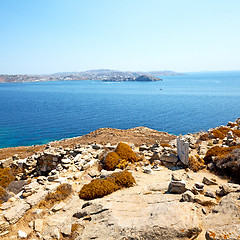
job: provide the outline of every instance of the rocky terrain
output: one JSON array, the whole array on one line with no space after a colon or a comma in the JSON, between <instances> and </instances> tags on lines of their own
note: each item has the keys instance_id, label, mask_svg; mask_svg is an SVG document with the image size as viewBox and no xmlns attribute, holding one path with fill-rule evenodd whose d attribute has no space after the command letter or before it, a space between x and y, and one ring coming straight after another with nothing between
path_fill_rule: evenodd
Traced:
<instances>
[{"instance_id":1,"label":"rocky terrain","mask_svg":"<svg viewBox=\"0 0 240 240\"><path fill-rule=\"evenodd\" d=\"M240 168L240 117L235 122L204 132L177 137L142 127L128 130L106 129L100 129L85 136L50 143L43 146L13 148L1 150L0 171L0 235L2 240L16 239L143 239L240 239L240 180L239 176ZM136 179L133 186L121 189L99 198L84 200L80 197L83 186L87 186L91 183L104 181L117 173L121 173L126 170ZM128 142L135 160L127 161L128 155L122 156L119 150L119 142ZM107 157L111 151L120 158L116 164L108 166L114 167L112 171L105 170L112 158ZM181 152L180 144L182 140L187 147L187 152Z\"/></svg>"},{"instance_id":2,"label":"rocky terrain","mask_svg":"<svg viewBox=\"0 0 240 240\"><path fill-rule=\"evenodd\" d=\"M22 82L26 82L57 81L75 81L84 80L105 81L157 81L162 80L154 76L178 75L181 74L171 71L165 71L143 72L125 72L106 69L100 69L98 70L92 70L81 72L67 72L51 74L31 75L16 75L0 74L0 83ZM144 78L141 76L145 76Z\"/></svg>"}]
</instances>

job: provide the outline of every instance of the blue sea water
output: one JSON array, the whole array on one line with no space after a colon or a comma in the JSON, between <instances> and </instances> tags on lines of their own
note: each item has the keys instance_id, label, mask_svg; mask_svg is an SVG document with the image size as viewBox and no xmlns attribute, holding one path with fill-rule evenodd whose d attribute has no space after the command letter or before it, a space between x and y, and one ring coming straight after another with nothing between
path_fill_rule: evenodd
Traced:
<instances>
[{"instance_id":1,"label":"blue sea water","mask_svg":"<svg viewBox=\"0 0 240 240\"><path fill-rule=\"evenodd\" d=\"M176 135L196 132L221 125L240 117L240 72L212 72L208 73L193 73L176 76L163 76L163 81L155 82L123 82L119 83L109 82L87 81L18 83L0 83L0 148L17 146L41 144L51 141L83 135L102 127L125 129L141 126L145 126L154 129L171 133Z\"/></svg>"}]
</instances>

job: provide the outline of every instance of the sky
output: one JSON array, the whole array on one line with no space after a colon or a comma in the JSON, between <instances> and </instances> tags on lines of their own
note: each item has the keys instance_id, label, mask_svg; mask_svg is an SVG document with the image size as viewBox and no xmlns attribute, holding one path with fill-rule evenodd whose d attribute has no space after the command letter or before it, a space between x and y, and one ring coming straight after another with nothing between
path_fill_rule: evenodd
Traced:
<instances>
[{"instance_id":1,"label":"sky","mask_svg":"<svg viewBox=\"0 0 240 240\"><path fill-rule=\"evenodd\" d=\"M0 0L0 74L43 74L59 72L75 72L93 69L110 69L126 71L152 71L171 70L179 72L240 70L240 0L234 0L106 0Z\"/></svg>"}]
</instances>

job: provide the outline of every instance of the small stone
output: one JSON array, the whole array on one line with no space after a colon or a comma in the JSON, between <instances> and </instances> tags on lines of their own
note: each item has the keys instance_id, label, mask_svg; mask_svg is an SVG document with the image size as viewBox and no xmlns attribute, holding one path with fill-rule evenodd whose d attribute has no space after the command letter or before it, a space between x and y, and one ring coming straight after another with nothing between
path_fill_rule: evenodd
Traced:
<instances>
[{"instance_id":1,"label":"small stone","mask_svg":"<svg viewBox=\"0 0 240 240\"><path fill-rule=\"evenodd\" d=\"M204 214L206 214L207 213L205 209L206 208L202 208L203 215Z\"/></svg>"},{"instance_id":2,"label":"small stone","mask_svg":"<svg viewBox=\"0 0 240 240\"><path fill-rule=\"evenodd\" d=\"M205 192L204 196L211 197L212 198L216 198L216 194L210 190L209 190Z\"/></svg>"},{"instance_id":3,"label":"small stone","mask_svg":"<svg viewBox=\"0 0 240 240\"><path fill-rule=\"evenodd\" d=\"M49 176L48 177L48 181L53 181L59 178L59 175L57 174Z\"/></svg>"},{"instance_id":4,"label":"small stone","mask_svg":"<svg viewBox=\"0 0 240 240\"><path fill-rule=\"evenodd\" d=\"M25 231L19 230L18 233L18 237L19 239L23 239L27 238L27 233L23 232Z\"/></svg>"},{"instance_id":5,"label":"small stone","mask_svg":"<svg viewBox=\"0 0 240 240\"><path fill-rule=\"evenodd\" d=\"M23 192L22 195L23 198L25 198L33 194L33 192Z\"/></svg>"},{"instance_id":6,"label":"small stone","mask_svg":"<svg viewBox=\"0 0 240 240\"><path fill-rule=\"evenodd\" d=\"M103 146L99 144L93 144L91 145L93 149L98 150L103 148Z\"/></svg>"},{"instance_id":7,"label":"small stone","mask_svg":"<svg viewBox=\"0 0 240 240\"><path fill-rule=\"evenodd\" d=\"M203 206L212 206L217 204L217 201L214 199L201 195L198 195L194 197L194 201L198 203Z\"/></svg>"},{"instance_id":8,"label":"small stone","mask_svg":"<svg viewBox=\"0 0 240 240\"><path fill-rule=\"evenodd\" d=\"M84 170L88 170L86 169L90 168L90 166L91 166L89 162L85 164L82 166L83 171Z\"/></svg>"},{"instance_id":9,"label":"small stone","mask_svg":"<svg viewBox=\"0 0 240 240\"><path fill-rule=\"evenodd\" d=\"M169 193L181 194L185 192L187 190L186 187L186 183L183 181L176 181L172 180L169 185L168 190Z\"/></svg>"},{"instance_id":10,"label":"small stone","mask_svg":"<svg viewBox=\"0 0 240 240\"><path fill-rule=\"evenodd\" d=\"M96 177L100 175L100 172L96 170L92 170L87 173L93 178Z\"/></svg>"},{"instance_id":11,"label":"small stone","mask_svg":"<svg viewBox=\"0 0 240 240\"><path fill-rule=\"evenodd\" d=\"M66 159L62 159L61 162L64 164L70 164L71 162L71 160L67 158Z\"/></svg>"},{"instance_id":12,"label":"small stone","mask_svg":"<svg viewBox=\"0 0 240 240\"><path fill-rule=\"evenodd\" d=\"M196 195L200 193L201 194L203 194L204 191L203 188L198 188L194 185L191 190L195 195Z\"/></svg>"},{"instance_id":13,"label":"small stone","mask_svg":"<svg viewBox=\"0 0 240 240\"><path fill-rule=\"evenodd\" d=\"M60 239L60 235L59 231L57 227L55 227L51 229L51 237L55 239Z\"/></svg>"},{"instance_id":14,"label":"small stone","mask_svg":"<svg viewBox=\"0 0 240 240\"><path fill-rule=\"evenodd\" d=\"M54 207L52 209L53 212L56 212L60 210L64 207L65 207L66 204L64 202L60 202L59 204L54 205Z\"/></svg>"},{"instance_id":15,"label":"small stone","mask_svg":"<svg viewBox=\"0 0 240 240\"><path fill-rule=\"evenodd\" d=\"M197 189L203 189L204 188L204 184L202 183L200 183L196 182L195 185Z\"/></svg>"},{"instance_id":16,"label":"small stone","mask_svg":"<svg viewBox=\"0 0 240 240\"><path fill-rule=\"evenodd\" d=\"M20 203L16 205L8 210L4 211L4 214L3 214L5 218L6 219L10 222L9 223L13 224L17 222L20 218L22 218L25 213L29 208L30 210L30 205L25 202L20 202Z\"/></svg>"},{"instance_id":17,"label":"small stone","mask_svg":"<svg viewBox=\"0 0 240 240\"><path fill-rule=\"evenodd\" d=\"M61 233L65 236L70 236L71 235L71 231L72 225L70 220L69 222L65 222L67 223L65 224L61 227Z\"/></svg>"},{"instance_id":18,"label":"small stone","mask_svg":"<svg viewBox=\"0 0 240 240\"><path fill-rule=\"evenodd\" d=\"M33 221L29 222L28 226L31 228L33 228Z\"/></svg>"},{"instance_id":19,"label":"small stone","mask_svg":"<svg viewBox=\"0 0 240 240\"><path fill-rule=\"evenodd\" d=\"M34 222L34 227L35 231L40 232L42 232L43 228L43 219L36 219Z\"/></svg>"},{"instance_id":20,"label":"small stone","mask_svg":"<svg viewBox=\"0 0 240 240\"><path fill-rule=\"evenodd\" d=\"M157 171L159 171L163 169L162 167L154 165L152 169L152 170Z\"/></svg>"},{"instance_id":21,"label":"small stone","mask_svg":"<svg viewBox=\"0 0 240 240\"><path fill-rule=\"evenodd\" d=\"M179 176L181 175L177 173L173 173L172 176L172 180L177 181L181 181L182 180L182 176Z\"/></svg>"},{"instance_id":22,"label":"small stone","mask_svg":"<svg viewBox=\"0 0 240 240\"><path fill-rule=\"evenodd\" d=\"M8 202L4 202L6 203L3 203L0 207L1 210L5 210L10 208L12 205L12 203Z\"/></svg>"},{"instance_id":23,"label":"small stone","mask_svg":"<svg viewBox=\"0 0 240 240\"><path fill-rule=\"evenodd\" d=\"M152 174L153 174L153 169L152 171L151 166L147 166L143 168L143 173Z\"/></svg>"},{"instance_id":24,"label":"small stone","mask_svg":"<svg viewBox=\"0 0 240 240\"><path fill-rule=\"evenodd\" d=\"M183 202L194 202L194 194L190 191L186 191L186 192L182 194L182 197L180 201Z\"/></svg>"},{"instance_id":25,"label":"small stone","mask_svg":"<svg viewBox=\"0 0 240 240\"><path fill-rule=\"evenodd\" d=\"M218 144L219 142L219 138L217 138L213 140L213 144Z\"/></svg>"},{"instance_id":26,"label":"small stone","mask_svg":"<svg viewBox=\"0 0 240 240\"><path fill-rule=\"evenodd\" d=\"M216 179L211 179L204 177L202 181L204 184L209 185L219 185L216 183Z\"/></svg>"},{"instance_id":27,"label":"small stone","mask_svg":"<svg viewBox=\"0 0 240 240\"><path fill-rule=\"evenodd\" d=\"M172 154L163 154L160 158L161 161L170 163L174 164L178 162L179 159L176 155Z\"/></svg>"}]
</instances>

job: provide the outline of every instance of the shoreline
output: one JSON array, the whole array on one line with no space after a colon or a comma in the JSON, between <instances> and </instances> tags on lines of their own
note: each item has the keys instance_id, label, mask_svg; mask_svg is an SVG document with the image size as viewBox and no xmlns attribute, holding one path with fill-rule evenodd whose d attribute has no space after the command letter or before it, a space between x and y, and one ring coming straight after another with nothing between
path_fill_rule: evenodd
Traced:
<instances>
[{"instance_id":1,"label":"shoreline","mask_svg":"<svg viewBox=\"0 0 240 240\"><path fill-rule=\"evenodd\" d=\"M155 130L145 127L137 127L133 128L124 130L112 128L100 128L85 135L75 137L52 141L41 145L23 146L0 148L0 160L10 157L16 154L21 157L25 157L30 156L36 152L41 151L45 148L48 144L54 147L60 147L58 146L69 147L73 147L77 144L91 144L95 143L104 144L110 143L111 144L116 144L120 141L131 142L138 146L144 143L148 144L152 144L159 140L163 142L163 143L167 143L172 140L176 138L176 136L168 133Z\"/></svg>"},{"instance_id":2,"label":"shoreline","mask_svg":"<svg viewBox=\"0 0 240 240\"><path fill-rule=\"evenodd\" d=\"M79 144L82 145L100 144L105 145L109 144L114 146L120 142L125 142L132 143L138 147L143 144L150 145L154 144L157 141L163 143L168 143L177 138L177 136L182 136L181 134L175 135L169 133L156 130L141 126L125 130L113 128L100 128L96 130L84 135L71 138L63 138L65 139L51 141L45 144L40 144L29 146L22 146L12 147L0 148L0 160L4 159L17 155L21 158L25 158L31 156L31 155L44 150L47 145L51 145L53 147L61 147L65 148L67 147L72 148ZM229 127L234 123L230 121L226 125L222 125L214 128L211 128L207 131L201 131L193 133L184 134L183 136L192 136L198 138L203 135L221 127ZM236 121L240 119L239 117Z\"/></svg>"}]
</instances>

